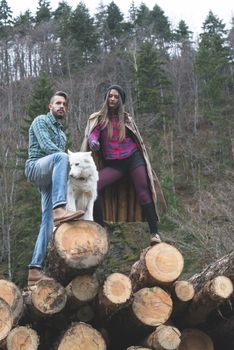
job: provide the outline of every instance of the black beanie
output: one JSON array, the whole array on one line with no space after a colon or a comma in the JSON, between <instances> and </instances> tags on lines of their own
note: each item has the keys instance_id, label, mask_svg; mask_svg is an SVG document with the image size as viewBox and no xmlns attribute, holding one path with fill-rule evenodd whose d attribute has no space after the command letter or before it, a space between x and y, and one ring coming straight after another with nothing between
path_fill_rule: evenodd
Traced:
<instances>
[{"instance_id":1,"label":"black beanie","mask_svg":"<svg viewBox=\"0 0 234 350\"><path fill-rule=\"evenodd\" d=\"M105 100L107 95L110 91L110 90L114 89L118 91L119 95L121 96L122 102L124 105L126 96L124 91L121 86L117 85L111 85L111 87L110 85L106 91L105 96Z\"/></svg>"}]
</instances>

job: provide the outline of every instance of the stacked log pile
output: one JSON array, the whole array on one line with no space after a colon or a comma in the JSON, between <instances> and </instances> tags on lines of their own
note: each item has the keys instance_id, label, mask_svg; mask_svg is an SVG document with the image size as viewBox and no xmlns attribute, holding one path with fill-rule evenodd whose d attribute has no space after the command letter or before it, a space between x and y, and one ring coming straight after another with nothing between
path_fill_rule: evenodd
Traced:
<instances>
[{"instance_id":1,"label":"stacked log pile","mask_svg":"<svg viewBox=\"0 0 234 350\"><path fill-rule=\"evenodd\" d=\"M105 259L109 249L109 240L106 230L94 222L81 220L63 224L55 230L47 261L47 271L54 280L40 281L22 291L12 282L0 279L0 349L7 350L130 350L138 349L167 350L220 350L224 348L217 339L217 326L222 328L217 316L224 307L233 301L234 264L230 265L234 255L232 254L211 265L207 269L188 280L181 279L184 265L183 256L175 246L163 242L142 250L138 260L131 266L129 275L116 271L106 276L100 273L99 268L105 264ZM225 345L225 350L234 350L231 343ZM214 325L209 319L216 316L216 332ZM234 313L228 319L234 319Z\"/></svg>"}]
</instances>

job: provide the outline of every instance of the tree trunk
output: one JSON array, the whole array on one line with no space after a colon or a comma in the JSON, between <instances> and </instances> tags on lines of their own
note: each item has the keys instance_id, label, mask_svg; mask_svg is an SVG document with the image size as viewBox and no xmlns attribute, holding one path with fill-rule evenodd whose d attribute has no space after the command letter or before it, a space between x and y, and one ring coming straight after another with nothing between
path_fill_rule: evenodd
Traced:
<instances>
[{"instance_id":1,"label":"tree trunk","mask_svg":"<svg viewBox=\"0 0 234 350\"><path fill-rule=\"evenodd\" d=\"M58 281L64 285L67 285L77 274L90 273L102 262L108 251L108 239L106 230L103 227L92 221L78 220L80 221L73 221L62 224L56 229L48 257L48 269L51 275Z\"/></svg>"},{"instance_id":2,"label":"tree trunk","mask_svg":"<svg viewBox=\"0 0 234 350\"><path fill-rule=\"evenodd\" d=\"M234 284L234 249L232 252L217 260L207 266L203 271L192 276L189 280L198 291L202 288L207 281L211 280L217 276L223 275L231 279L231 280Z\"/></svg>"},{"instance_id":3,"label":"tree trunk","mask_svg":"<svg viewBox=\"0 0 234 350\"><path fill-rule=\"evenodd\" d=\"M184 262L183 258L180 252L173 246L166 243L159 243L142 251L140 258L132 267L130 274L130 278L133 286L133 290L136 291L142 288L147 287L158 285L164 285L164 286L172 284L180 275L182 273Z\"/></svg>"},{"instance_id":4,"label":"tree trunk","mask_svg":"<svg viewBox=\"0 0 234 350\"><path fill-rule=\"evenodd\" d=\"M188 312L186 319L188 325L196 325L205 322L209 314L212 310L217 309L219 305L229 298L233 292L233 285L230 279L224 276L218 276L212 280L207 282L204 286L200 291L196 293L190 306Z\"/></svg>"},{"instance_id":5,"label":"tree trunk","mask_svg":"<svg viewBox=\"0 0 234 350\"><path fill-rule=\"evenodd\" d=\"M64 287L57 282L53 280L42 280L37 282L34 286L30 287L24 294L24 299L25 303L30 311L30 315L34 315L37 317L47 317L58 313L64 309L67 300L67 296Z\"/></svg>"},{"instance_id":6,"label":"tree trunk","mask_svg":"<svg viewBox=\"0 0 234 350\"><path fill-rule=\"evenodd\" d=\"M68 297L67 303L67 307L70 309L75 309L82 305L86 304L89 302L93 301L96 296L97 296L99 288L99 283L97 279L94 275L81 275L83 276L78 276L73 279L68 285L66 288L67 297Z\"/></svg>"},{"instance_id":7,"label":"tree trunk","mask_svg":"<svg viewBox=\"0 0 234 350\"><path fill-rule=\"evenodd\" d=\"M171 314L172 310L172 301L168 293L167 293L162 289L158 287L154 287L150 288L144 288L135 293L134 298L132 305L132 309L134 314L139 322L143 325L152 326L156 327L166 322L169 318Z\"/></svg>"},{"instance_id":8,"label":"tree trunk","mask_svg":"<svg viewBox=\"0 0 234 350\"><path fill-rule=\"evenodd\" d=\"M0 298L0 345L2 345L5 341L5 340L11 329L13 325L13 319L11 309L10 307L6 301Z\"/></svg>"},{"instance_id":9,"label":"tree trunk","mask_svg":"<svg viewBox=\"0 0 234 350\"><path fill-rule=\"evenodd\" d=\"M102 288L99 293L98 300L99 310L103 317L108 317L115 312L120 309L126 306L129 302L132 296L132 288L131 281L128 277L121 273L114 273L109 275L105 281Z\"/></svg>"},{"instance_id":10,"label":"tree trunk","mask_svg":"<svg viewBox=\"0 0 234 350\"><path fill-rule=\"evenodd\" d=\"M13 323L15 326L23 313L23 299L22 294L19 288L13 283L9 281L1 279L0 282L0 298L1 298L6 301L9 305L10 306L13 319Z\"/></svg>"},{"instance_id":11,"label":"tree trunk","mask_svg":"<svg viewBox=\"0 0 234 350\"><path fill-rule=\"evenodd\" d=\"M37 350L39 345L39 338L35 330L25 326L20 326L11 330L7 337L7 350L17 350L21 349L26 350Z\"/></svg>"},{"instance_id":12,"label":"tree trunk","mask_svg":"<svg viewBox=\"0 0 234 350\"><path fill-rule=\"evenodd\" d=\"M82 322L79 322L67 330L62 339L57 349L58 350L107 350L106 344L100 332L93 328L92 326Z\"/></svg>"},{"instance_id":13,"label":"tree trunk","mask_svg":"<svg viewBox=\"0 0 234 350\"><path fill-rule=\"evenodd\" d=\"M195 294L195 291L193 286L192 283L188 282L189 281L179 280L181 281L176 281L172 286L170 290L172 299L173 301L173 307L172 318L173 318L184 312L187 308L191 302Z\"/></svg>"},{"instance_id":14,"label":"tree trunk","mask_svg":"<svg viewBox=\"0 0 234 350\"><path fill-rule=\"evenodd\" d=\"M210 337L208 335L201 331L196 329L187 329L182 332L181 341L180 345L178 350L196 350L200 349L205 350L214 350L214 346L212 341Z\"/></svg>"},{"instance_id":15,"label":"tree trunk","mask_svg":"<svg viewBox=\"0 0 234 350\"><path fill-rule=\"evenodd\" d=\"M171 326L162 325L158 327L157 328L157 329L147 337L145 344L145 345L154 350L177 350L181 341L181 335L180 331L176 328Z\"/></svg>"}]
</instances>

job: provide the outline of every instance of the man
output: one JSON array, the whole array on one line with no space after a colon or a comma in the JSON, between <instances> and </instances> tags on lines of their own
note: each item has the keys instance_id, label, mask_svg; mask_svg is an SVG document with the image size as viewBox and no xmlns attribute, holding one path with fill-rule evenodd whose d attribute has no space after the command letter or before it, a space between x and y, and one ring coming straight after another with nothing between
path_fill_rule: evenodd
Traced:
<instances>
[{"instance_id":1,"label":"man","mask_svg":"<svg viewBox=\"0 0 234 350\"><path fill-rule=\"evenodd\" d=\"M66 136L63 130L62 121L68 109L68 97L66 93L59 91L52 96L49 105L49 112L45 115L36 116L29 129L29 135L28 158L25 165L25 173L28 180L33 183L39 188L41 195L41 201L42 219L39 232L34 249L33 255L30 265L29 263L28 285L32 285L38 281L51 279L42 271L46 254L48 243L51 237L54 227L64 222L80 218L85 213L80 210L78 212L66 210L67 194L68 160L68 156L65 152L66 140Z\"/></svg>"}]
</instances>

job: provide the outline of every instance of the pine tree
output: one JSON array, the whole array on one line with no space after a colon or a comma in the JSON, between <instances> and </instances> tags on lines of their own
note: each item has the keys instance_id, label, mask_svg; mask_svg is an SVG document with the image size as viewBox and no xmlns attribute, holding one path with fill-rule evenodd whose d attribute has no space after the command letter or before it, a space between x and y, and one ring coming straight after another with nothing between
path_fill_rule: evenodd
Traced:
<instances>
[{"instance_id":1,"label":"pine tree","mask_svg":"<svg viewBox=\"0 0 234 350\"><path fill-rule=\"evenodd\" d=\"M169 21L163 10L157 5L156 4L150 14L150 24L152 27L152 34L155 38L155 44L161 49L166 47L166 43L169 43L172 39L172 32L171 30Z\"/></svg>"},{"instance_id":2,"label":"pine tree","mask_svg":"<svg viewBox=\"0 0 234 350\"><path fill-rule=\"evenodd\" d=\"M12 11L8 4L6 0L1 0L0 3L0 29L2 33L5 32L4 29L12 25L13 24L12 15Z\"/></svg>"},{"instance_id":3,"label":"pine tree","mask_svg":"<svg viewBox=\"0 0 234 350\"><path fill-rule=\"evenodd\" d=\"M72 10L70 6L64 1L62 1L61 3L60 1L58 8L54 11L53 15L54 21L55 19L56 30L56 34L61 40L62 45L66 42L69 35L69 23L72 12Z\"/></svg>"},{"instance_id":4,"label":"pine tree","mask_svg":"<svg viewBox=\"0 0 234 350\"><path fill-rule=\"evenodd\" d=\"M69 24L69 30L70 34L67 39L70 40L70 45L72 45L72 55L74 55L72 63L73 67L78 69L85 64L93 62L98 45L98 38L95 30L94 21L93 17L90 16L88 9L83 2L80 2L71 16Z\"/></svg>"},{"instance_id":5,"label":"pine tree","mask_svg":"<svg viewBox=\"0 0 234 350\"><path fill-rule=\"evenodd\" d=\"M224 25L221 20L210 11L202 27L203 31L200 35L200 39L199 46L196 57L196 68L199 78L201 95L200 96L201 106L204 116L210 117L222 114L230 105L229 101L230 97L231 82L232 72L230 63L231 51L227 44L227 32Z\"/></svg>"},{"instance_id":6,"label":"pine tree","mask_svg":"<svg viewBox=\"0 0 234 350\"><path fill-rule=\"evenodd\" d=\"M32 30L34 22L34 18L29 10L28 10L23 13L21 13L17 18L16 16L14 27L15 30L18 35L26 36Z\"/></svg>"},{"instance_id":7,"label":"pine tree","mask_svg":"<svg viewBox=\"0 0 234 350\"><path fill-rule=\"evenodd\" d=\"M38 7L36 12L35 21L37 24L43 22L48 22L51 18L51 11L50 2L45 0L39 0L38 3Z\"/></svg>"},{"instance_id":8,"label":"pine tree","mask_svg":"<svg viewBox=\"0 0 234 350\"><path fill-rule=\"evenodd\" d=\"M214 160L212 165L216 170L216 177L223 166L231 163L232 155L232 137L230 132L231 128L231 120L230 115L233 110L233 57L232 52L227 40L227 31L222 21L210 11L202 27L203 31L200 35L200 40L196 58L196 66L199 82L199 90L200 112L202 119L208 121L212 127L214 135L211 139L206 141L206 152L209 152L209 160Z\"/></svg>"},{"instance_id":9,"label":"pine tree","mask_svg":"<svg viewBox=\"0 0 234 350\"><path fill-rule=\"evenodd\" d=\"M139 50L137 56L137 61L138 71L136 72L137 76L138 85L139 105L139 112L145 113L149 113L158 114L159 116L165 112L166 107L170 101L170 98L168 92L169 83L165 73L164 68L165 61L162 59L160 51L154 47L152 43L145 42Z\"/></svg>"}]
</instances>

